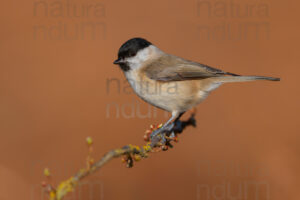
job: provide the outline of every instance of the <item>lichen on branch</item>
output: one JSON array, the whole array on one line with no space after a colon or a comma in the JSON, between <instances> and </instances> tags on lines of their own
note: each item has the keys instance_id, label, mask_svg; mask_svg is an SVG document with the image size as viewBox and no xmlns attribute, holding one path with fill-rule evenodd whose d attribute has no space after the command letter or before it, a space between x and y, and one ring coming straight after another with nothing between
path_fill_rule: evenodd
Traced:
<instances>
[{"instance_id":1,"label":"lichen on branch","mask_svg":"<svg viewBox=\"0 0 300 200\"><path fill-rule=\"evenodd\" d=\"M73 176L66 180L61 182L57 187L54 187L45 180L42 184L43 186L49 194L49 200L62 200L68 193L72 192L77 185L79 181L91 174L92 174L101 168L107 163L114 158L117 158L123 156L122 161L127 164L125 165L129 168L133 167L134 162L139 161L149 156L149 153L154 152L165 151L173 147L172 142L178 142L178 134L181 134L187 126L196 126L196 122L194 117L196 113L192 113L189 119L185 121L181 121L179 120L170 125L170 129L151 138L150 136L152 132L161 127L161 125L155 126L150 126L150 130L147 130L143 139L148 142L142 147L130 144L120 148L112 150L107 153L99 160L95 162L93 158L91 157L93 141L89 136L86 141L89 148L89 153L87 159L87 165L85 168L81 169ZM49 179L51 175L49 169L46 168L44 171L44 175Z\"/></svg>"}]
</instances>

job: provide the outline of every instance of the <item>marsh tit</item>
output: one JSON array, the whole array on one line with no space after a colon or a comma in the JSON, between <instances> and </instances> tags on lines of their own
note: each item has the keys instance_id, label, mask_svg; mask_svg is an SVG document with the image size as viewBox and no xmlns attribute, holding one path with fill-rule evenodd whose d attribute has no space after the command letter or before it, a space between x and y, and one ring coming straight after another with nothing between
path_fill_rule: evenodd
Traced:
<instances>
[{"instance_id":1,"label":"marsh tit","mask_svg":"<svg viewBox=\"0 0 300 200\"><path fill-rule=\"evenodd\" d=\"M227 72L202 64L188 60L166 53L150 42L142 38L134 38L127 41L120 47L117 60L114 61L114 64L119 65L132 88L139 97L145 101L172 114L171 118L159 129L153 134L156 135L165 131L166 127L170 125L173 121L177 121L184 112L194 107L202 101L214 90L225 83L236 82L242 82L260 80L279 81L279 78L259 76L244 76Z\"/></svg>"}]
</instances>

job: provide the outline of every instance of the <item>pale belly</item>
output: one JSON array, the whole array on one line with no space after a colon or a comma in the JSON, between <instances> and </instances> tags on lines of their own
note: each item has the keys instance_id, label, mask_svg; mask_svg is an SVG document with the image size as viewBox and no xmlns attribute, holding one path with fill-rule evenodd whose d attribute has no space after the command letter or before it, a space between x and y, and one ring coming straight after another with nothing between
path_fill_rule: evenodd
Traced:
<instances>
[{"instance_id":1,"label":"pale belly","mask_svg":"<svg viewBox=\"0 0 300 200\"><path fill-rule=\"evenodd\" d=\"M146 77L140 78L137 73L132 72L125 75L136 94L145 101L155 106L170 112L175 111L183 112L190 109L194 107L206 98L212 89L207 90L204 84L208 84L205 81L201 80L182 81L164 82L155 81ZM216 88L220 85L213 87L214 90Z\"/></svg>"}]
</instances>

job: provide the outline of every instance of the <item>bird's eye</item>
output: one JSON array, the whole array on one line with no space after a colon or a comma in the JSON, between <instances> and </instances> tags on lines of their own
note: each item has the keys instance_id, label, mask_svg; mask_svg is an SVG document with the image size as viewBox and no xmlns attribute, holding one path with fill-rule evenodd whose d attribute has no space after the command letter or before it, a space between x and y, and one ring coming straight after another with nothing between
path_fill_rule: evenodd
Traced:
<instances>
[{"instance_id":1,"label":"bird's eye","mask_svg":"<svg viewBox=\"0 0 300 200\"><path fill-rule=\"evenodd\" d=\"M129 53L129 57L133 57L137 54L133 52L131 53Z\"/></svg>"}]
</instances>

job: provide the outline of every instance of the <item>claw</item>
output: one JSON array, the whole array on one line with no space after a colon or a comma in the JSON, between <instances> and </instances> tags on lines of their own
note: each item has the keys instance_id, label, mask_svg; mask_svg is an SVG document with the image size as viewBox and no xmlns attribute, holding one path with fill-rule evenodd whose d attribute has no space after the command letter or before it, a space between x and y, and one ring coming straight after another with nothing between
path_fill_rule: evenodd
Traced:
<instances>
[{"instance_id":1,"label":"claw","mask_svg":"<svg viewBox=\"0 0 300 200\"><path fill-rule=\"evenodd\" d=\"M162 133L162 132L164 128L160 128L155 130L150 134L150 137L151 139L155 137L159 134Z\"/></svg>"},{"instance_id":2,"label":"claw","mask_svg":"<svg viewBox=\"0 0 300 200\"><path fill-rule=\"evenodd\" d=\"M173 134L175 136L174 132L171 130L173 130L175 126L175 123L174 122L166 126L158 125L156 130L153 131L150 135L150 139L151 139L159 135L159 134L163 135L161 136L162 142L164 145L166 142L166 137L165 139L166 135L167 135L172 131Z\"/></svg>"}]
</instances>

